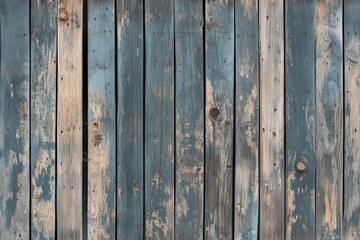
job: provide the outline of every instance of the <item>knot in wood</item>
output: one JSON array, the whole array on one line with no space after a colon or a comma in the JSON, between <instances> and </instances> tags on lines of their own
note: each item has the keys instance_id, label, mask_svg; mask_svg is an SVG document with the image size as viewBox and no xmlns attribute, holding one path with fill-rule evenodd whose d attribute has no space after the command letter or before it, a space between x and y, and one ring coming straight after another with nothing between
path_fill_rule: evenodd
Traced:
<instances>
[{"instance_id":1,"label":"knot in wood","mask_svg":"<svg viewBox=\"0 0 360 240\"><path fill-rule=\"evenodd\" d=\"M60 21L67 21L68 19L68 15L67 11L63 8L60 8L59 11L59 17Z\"/></svg>"},{"instance_id":2,"label":"knot in wood","mask_svg":"<svg viewBox=\"0 0 360 240\"><path fill-rule=\"evenodd\" d=\"M298 161L296 166L298 171L304 171L306 167L306 165L303 161L299 161L299 163Z\"/></svg>"},{"instance_id":3,"label":"knot in wood","mask_svg":"<svg viewBox=\"0 0 360 240\"><path fill-rule=\"evenodd\" d=\"M215 108L211 108L210 111L210 116L214 118L216 118L219 114L220 112L218 108L214 107Z\"/></svg>"}]
</instances>

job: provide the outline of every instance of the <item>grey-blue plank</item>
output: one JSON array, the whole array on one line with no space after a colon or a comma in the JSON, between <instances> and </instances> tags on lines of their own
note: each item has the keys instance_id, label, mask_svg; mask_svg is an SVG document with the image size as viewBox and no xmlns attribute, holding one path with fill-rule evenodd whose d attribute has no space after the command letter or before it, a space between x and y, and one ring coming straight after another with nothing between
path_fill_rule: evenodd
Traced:
<instances>
[{"instance_id":1,"label":"grey-blue plank","mask_svg":"<svg viewBox=\"0 0 360 240\"><path fill-rule=\"evenodd\" d=\"M30 228L29 224L30 214L29 201L30 197L29 148L29 98L30 72L29 67L30 63L29 54L30 48L29 31L29 2L21 0L1 0L0 3L0 184L0 239L28 239L30 235Z\"/></svg>"},{"instance_id":2,"label":"grey-blue plank","mask_svg":"<svg viewBox=\"0 0 360 240\"><path fill-rule=\"evenodd\" d=\"M174 3L172 0L149 0L145 2L145 98L145 201L146 239L174 239L174 234L174 137L174 88L175 84L174 71Z\"/></svg>"},{"instance_id":3,"label":"grey-blue plank","mask_svg":"<svg viewBox=\"0 0 360 240\"><path fill-rule=\"evenodd\" d=\"M315 53L314 24L315 4L313 0L307 1L290 0L285 4L286 10L285 17L286 71L286 161L286 239L315 239L315 160L315 70Z\"/></svg>"},{"instance_id":4,"label":"grey-blue plank","mask_svg":"<svg viewBox=\"0 0 360 240\"><path fill-rule=\"evenodd\" d=\"M204 222L205 234L204 238L209 239L231 239L233 230L233 174L234 160L233 156L234 132L234 80L235 76L234 69L235 47L234 30L234 1L223 1L207 0L205 4L205 65L206 87L206 112L205 127L206 131L205 156L205 217Z\"/></svg>"},{"instance_id":5,"label":"grey-blue plank","mask_svg":"<svg viewBox=\"0 0 360 240\"><path fill-rule=\"evenodd\" d=\"M202 0L187 1L185 0L175 0L175 22L176 74L176 180L176 213L176 239L203 239L203 234L204 185L204 77L203 55L204 51L203 38L203 4Z\"/></svg>"},{"instance_id":6,"label":"grey-blue plank","mask_svg":"<svg viewBox=\"0 0 360 240\"><path fill-rule=\"evenodd\" d=\"M117 174L118 178L117 201L117 235L118 239L143 239L144 219L144 140L143 132L144 114L144 53L143 46L144 42L143 29L144 31L143 1L134 1L118 0L116 16L117 20L117 47L118 51L117 60L117 104L118 108L117 125L118 136L117 149L118 158Z\"/></svg>"},{"instance_id":7,"label":"grey-blue plank","mask_svg":"<svg viewBox=\"0 0 360 240\"><path fill-rule=\"evenodd\" d=\"M235 24L236 46L236 63L235 72L236 76L235 91L235 118L236 122L235 129L235 171L234 182L235 186L234 191L234 239L258 239L259 197L259 93L259 88L258 37L258 0L242 0L240 1L235 1Z\"/></svg>"},{"instance_id":8,"label":"grey-blue plank","mask_svg":"<svg viewBox=\"0 0 360 240\"><path fill-rule=\"evenodd\" d=\"M52 0L44 1L31 1L31 90L31 194L31 239L55 239L55 193L56 179L55 166L56 162L55 155L56 127L56 69L57 61L56 56L57 2Z\"/></svg>"},{"instance_id":9,"label":"grey-blue plank","mask_svg":"<svg viewBox=\"0 0 360 240\"><path fill-rule=\"evenodd\" d=\"M115 66L115 20L114 16L115 8L115 0L100 1L94 0L89 0L87 4L88 36L88 128L88 212L88 235L89 239L115 239L116 235L116 146L116 135Z\"/></svg>"}]
</instances>

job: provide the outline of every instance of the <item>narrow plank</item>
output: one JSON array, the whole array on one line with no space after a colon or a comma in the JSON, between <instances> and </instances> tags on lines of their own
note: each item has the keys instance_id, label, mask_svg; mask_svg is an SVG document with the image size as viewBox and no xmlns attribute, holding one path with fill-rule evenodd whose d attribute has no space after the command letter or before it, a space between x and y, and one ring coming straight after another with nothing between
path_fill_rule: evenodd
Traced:
<instances>
[{"instance_id":1,"label":"narrow plank","mask_svg":"<svg viewBox=\"0 0 360 240\"><path fill-rule=\"evenodd\" d=\"M234 57L235 51L234 47L235 43L234 34L234 1L223 1L207 0L205 3L205 60L206 90L206 106L205 127L206 131L205 144L205 215L205 239L229 239L232 237L233 213L233 175L234 103Z\"/></svg>"},{"instance_id":2,"label":"narrow plank","mask_svg":"<svg viewBox=\"0 0 360 240\"><path fill-rule=\"evenodd\" d=\"M88 124L88 236L91 239L115 239L116 233L116 204L115 196L116 190L116 123L115 98L115 20L114 16L115 8L115 0L100 1L96 0L89 0L87 4L88 28Z\"/></svg>"},{"instance_id":3,"label":"narrow plank","mask_svg":"<svg viewBox=\"0 0 360 240\"><path fill-rule=\"evenodd\" d=\"M343 160L343 76L342 69L343 65L342 34L342 0L328 0L326 1L316 1L315 8L316 23L315 27L316 41L316 150L317 159L316 164L316 239L341 239L342 227L342 214Z\"/></svg>"},{"instance_id":4,"label":"narrow plank","mask_svg":"<svg viewBox=\"0 0 360 240\"><path fill-rule=\"evenodd\" d=\"M315 68L314 53L315 45L314 26L315 4L313 0L305 1L291 0L286 5L286 36L286 127L286 237L288 239L315 239Z\"/></svg>"},{"instance_id":5,"label":"narrow plank","mask_svg":"<svg viewBox=\"0 0 360 240\"><path fill-rule=\"evenodd\" d=\"M284 239L284 193L285 186L284 171L284 160L285 156L284 149L285 142L284 135L284 43L284 0L268 0L259 2L260 66L260 153L260 239Z\"/></svg>"},{"instance_id":6,"label":"narrow plank","mask_svg":"<svg viewBox=\"0 0 360 240\"><path fill-rule=\"evenodd\" d=\"M203 42L203 4L202 0L187 1L185 0L177 0L175 3L175 37L176 55L175 54L176 63L176 167L176 239L203 239L203 219L204 197L204 78L203 53L204 49Z\"/></svg>"},{"instance_id":7,"label":"narrow plank","mask_svg":"<svg viewBox=\"0 0 360 240\"><path fill-rule=\"evenodd\" d=\"M117 151L118 155L117 172L118 179L117 200L117 234L118 239L144 239L144 190L144 138L143 134L144 114L144 53L143 46L144 42L143 29L144 31L143 0L137 1L117 0L117 39L118 59L117 64L118 68L117 83L118 88L117 92L118 96L117 101L118 111L117 122L118 134L117 132L118 140Z\"/></svg>"},{"instance_id":8,"label":"narrow plank","mask_svg":"<svg viewBox=\"0 0 360 240\"><path fill-rule=\"evenodd\" d=\"M31 239L55 239L55 221L56 217L55 208L55 166L56 162L55 158L56 118L56 48L57 1L48 0L46 1L31 1L31 105L31 207Z\"/></svg>"},{"instance_id":9,"label":"narrow plank","mask_svg":"<svg viewBox=\"0 0 360 240\"><path fill-rule=\"evenodd\" d=\"M258 154L259 146L259 75L258 52L258 0L242 0L235 2L236 61L236 99L235 114L236 118L235 137L235 184L234 235L235 239L258 239L259 195L259 158Z\"/></svg>"},{"instance_id":10,"label":"narrow plank","mask_svg":"<svg viewBox=\"0 0 360 240\"><path fill-rule=\"evenodd\" d=\"M171 0L147 0L145 4L145 76L146 80L145 89L145 218L146 230L145 234L147 239L174 239L174 88L175 84L174 73L174 2Z\"/></svg>"},{"instance_id":11,"label":"narrow plank","mask_svg":"<svg viewBox=\"0 0 360 240\"><path fill-rule=\"evenodd\" d=\"M82 148L82 80L82 39L83 3L80 1L58 0L59 9L58 14L59 19L58 24L58 74L57 78L58 84L57 133L57 238L62 239L82 239L82 163L83 159Z\"/></svg>"},{"instance_id":12,"label":"narrow plank","mask_svg":"<svg viewBox=\"0 0 360 240\"><path fill-rule=\"evenodd\" d=\"M30 185L29 166L29 140L30 136L29 127L29 96L30 74L29 66L30 64L29 53L30 49L29 42L29 2L20 0L7 1L1 0L0 3L0 183L0 239L28 239L30 235L29 214Z\"/></svg>"},{"instance_id":13,"label":"narrow plank","mask_svg":"<svg viewBox=\"0 0 360 240\"><path fill-rule=\"evenodd\" d=\"M345 120L345 144L344 175L345 179L343 192L344 196L344 200L343 239L355 240L360 239L360 166L359 162L360 156L360 137L358 132L360 129L359 112L360 114L360 99L359 90L360 82L359 78L360 74L360 20L359 16L360 8L360 2L353 0L344 0L344 27L345 73Z\"/></svg>"}]
</instances>

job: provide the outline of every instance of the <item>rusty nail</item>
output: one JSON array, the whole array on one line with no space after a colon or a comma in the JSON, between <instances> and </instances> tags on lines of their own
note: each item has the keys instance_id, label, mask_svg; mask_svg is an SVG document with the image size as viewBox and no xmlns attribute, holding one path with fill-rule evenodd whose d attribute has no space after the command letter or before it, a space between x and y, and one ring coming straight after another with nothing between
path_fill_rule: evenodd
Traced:
<instances>
[{"instance_id":1,"label":"rusty nail","mask_svg":"<svg viewBox=\"0 0 360 240\"><path fill-rule=\"evenodd\" d=\"M211 108L210 111L210 116L214 118L216 118L219 114L220 113L218 108Z\"/></svg>"},{"instance_id":2,"label":"rusty nail","mask_svg":"<svg viewBox=\"0 0 360 240\"><path fill-rule=\"evenodd\" d=\"M298 161L296 166L298 171L304 171L306 167L306 165L303 161L299 161L299 163Z\"/></svg>"},{"instance_id":3,"label":"rusty nail","mask_svg":"<svg viewBox=\"0 0 360 240\"><path fill-rule=\"evenodd\" d=\"M59 19L62 21L66 21L68 19L68 15L67 11L63 8L60 8L59 11Z\"/></svg>"}]
</instances>

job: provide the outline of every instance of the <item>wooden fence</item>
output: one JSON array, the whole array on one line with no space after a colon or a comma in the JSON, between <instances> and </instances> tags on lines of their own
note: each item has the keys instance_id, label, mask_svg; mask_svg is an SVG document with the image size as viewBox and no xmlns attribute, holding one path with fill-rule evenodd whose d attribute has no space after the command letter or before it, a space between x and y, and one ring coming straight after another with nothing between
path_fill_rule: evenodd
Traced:
<instances>
[{"instance_id":1,"label":"wooden fence","mask_svg":"<svg viewBox=\"0 0 360 240\"><path fill-rule=\"evenodd\" d=\"M0 0L0 239L185 239L259 239L270 240L293 239L360 239L360 0L93 0Z\"/></svg>"}]
</instances>

